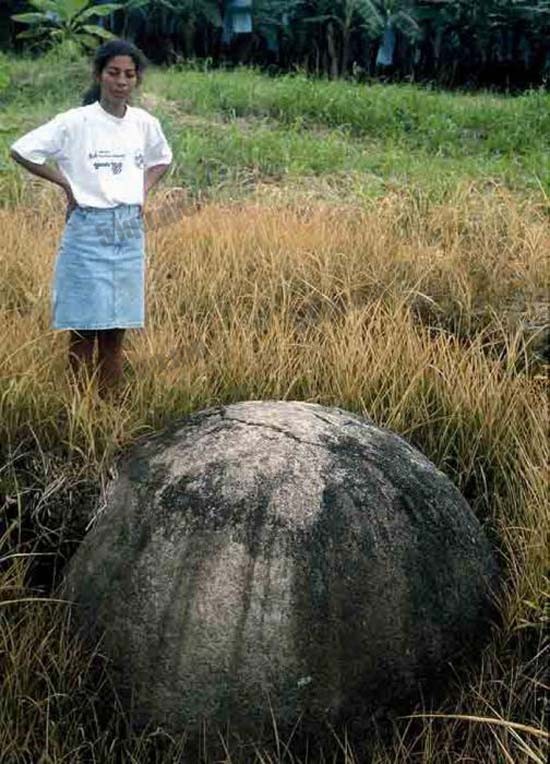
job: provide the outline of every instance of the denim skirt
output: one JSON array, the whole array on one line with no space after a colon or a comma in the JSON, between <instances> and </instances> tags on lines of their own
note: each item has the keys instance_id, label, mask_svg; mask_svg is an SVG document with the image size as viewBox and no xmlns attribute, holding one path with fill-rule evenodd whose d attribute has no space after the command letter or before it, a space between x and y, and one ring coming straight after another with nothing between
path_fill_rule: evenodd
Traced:
<instances>
[{"instance_id":1,"label":"denim skirt","mask_svg":"<svg viewBox=\"0 0 550 764\"><path fill-rule=\"evenodd\" d=\"M144 326L144 233L141 207L137 205L122 205L111 208L76 207L68 217L56 258L53 288L53 329L89 330L140 327Z\"/></svg>"}]
</instances>

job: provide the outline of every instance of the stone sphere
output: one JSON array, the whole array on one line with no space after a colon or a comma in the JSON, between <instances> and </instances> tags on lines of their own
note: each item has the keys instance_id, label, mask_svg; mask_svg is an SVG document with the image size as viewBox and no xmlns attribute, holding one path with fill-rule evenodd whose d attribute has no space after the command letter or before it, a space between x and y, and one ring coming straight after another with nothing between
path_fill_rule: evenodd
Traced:
<instances>
[{"instance_id":1,"label":"stone sphere","mask_svg":"<svg viewBox=\"0 0 550 764\"><path fill-rule=\"evenodd\" d=\"M282 728L300 718L314 722L358 719L414 694L425 681L441 672L483 631L496 578L495 562L478 520L451 481L402 438L344 410L300 402L251 402L205 410L134 446L122 460L93 527L69 565L63 594L74 602L76 621L89 637L103 636L102 650L112 659L121 696L128 699L138 723L153 722L171 730L199 728L205 722L252 730L273 717Z\"/></svg>"}]
</instances>

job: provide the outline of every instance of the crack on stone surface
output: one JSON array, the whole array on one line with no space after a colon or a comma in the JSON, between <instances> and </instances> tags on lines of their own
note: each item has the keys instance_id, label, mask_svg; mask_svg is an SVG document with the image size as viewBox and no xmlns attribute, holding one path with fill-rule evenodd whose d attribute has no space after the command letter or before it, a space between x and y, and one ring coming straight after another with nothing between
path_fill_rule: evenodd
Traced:
<instances>
[{"instance_id":1,"label":"crack on stone surface","mask_svg":"<svg viewBox=\"0 0 550 764\"><path fill-rule=\"evenodd\" d=\"M342 426L372 424L370 420L366 419L364 423L355 421L351 419L341 423L336 424L336 423L326 419L316 412L312 411L312 415L319 420L331 426L333 429Z\"/></svg>"},{"instance_id":2,"label":"crack on stone surface","mask_svg":"<svg viewBox=\"0 0 550 764\"><path fill-rule=\"evenodd\" d=\"M325 449L326 445L320 442L314 442L302 439L290 432L276 426L261 422L250 422L231 416L226 418L230 421L237 422L252 427L259 427L272 430L289 438L301 444L313 446L317 448L321 448Z\"/></svg>"}]
</instances>

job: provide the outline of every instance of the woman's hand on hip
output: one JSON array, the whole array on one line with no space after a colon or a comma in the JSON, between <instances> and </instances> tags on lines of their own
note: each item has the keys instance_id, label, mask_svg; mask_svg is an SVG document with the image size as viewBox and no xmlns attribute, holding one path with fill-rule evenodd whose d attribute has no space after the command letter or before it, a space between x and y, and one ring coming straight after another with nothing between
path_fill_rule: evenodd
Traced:
<instances>
[{"instance_id":1,"label":"woman's hand on hip","mask_svg":"<svg viewBox=\"0 0 550 764\"><path fill-rule=\"evenodd\" d=\"M68 186L63 186L66 196L67 200L66 221L68 220L73 210L77 207L77 203L73 193L71 187L67 185Z\"/></svg>"}]
</instances>

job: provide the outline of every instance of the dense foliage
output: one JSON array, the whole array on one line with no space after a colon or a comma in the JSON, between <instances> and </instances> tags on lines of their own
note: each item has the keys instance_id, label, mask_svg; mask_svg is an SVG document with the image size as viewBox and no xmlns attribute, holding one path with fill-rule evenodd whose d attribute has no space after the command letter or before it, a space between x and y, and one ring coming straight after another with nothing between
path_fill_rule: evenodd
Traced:
<instances>
[{"instance_id":1,"label":"dense foliage","mask_svg":"<svg viewBox=\"0 0 550 764\"><path fill-rule=\"evenodd\" d=\"M500 85L508 88L545 84L550 76L550 0L127 0L121 9L105 17L104 24L114 32L134 39L154 60L172 62L187 58L208 58L214 62L227 61L253 63L285 70L297 68L334 77L351 75L366 77L378 74L415 80L434 80L446 85ZM25 28L12 19L13 14L37 9L25 0L3 0L0 7L0 46L20 45L15 36ZM35 0L54 20L60 8L75 6L75 0ZM242 20L248 13L250 27L233 23L237 12ZM102 5L106 0L95 0L94 5Z\"/></svg>"},{"instance_id":2,"label":"dense foliage","mask_svg":"<svg viewBox=\"0 0 550 764\"><path fill-rule=\"evenodd\" d=\"M86 47L95 47L101 40L113 38L113 33L94 23L98 19L122 7L120 4L111 3L98 6L89 0L55 0L51 2L47 0L27 0L33 9L31 12L15 14L11 17L13 21L29 25L26 30L18 34L18 39L32 40L40 45L49 43L54 45L72 43Z\"/></svg>"}]
</instances>

